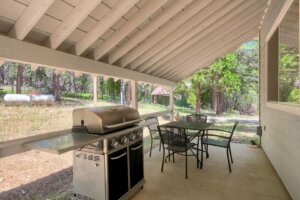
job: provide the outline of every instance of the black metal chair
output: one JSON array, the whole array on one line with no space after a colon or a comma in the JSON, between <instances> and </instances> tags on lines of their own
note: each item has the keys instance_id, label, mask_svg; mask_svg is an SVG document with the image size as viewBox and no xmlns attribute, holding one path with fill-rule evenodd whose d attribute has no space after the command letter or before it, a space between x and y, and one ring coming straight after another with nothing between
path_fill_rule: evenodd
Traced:
<instances>
[{"instance_id":1,"label":"black metal chair","mask_svg":"<svg viewBox=\"0 0 300 200\"><path fill-rule=\"evenodd\" d=\"M205 115L197 114L193 114L191 115L187 115L186 117L186 121L188 122L192 122L207 123L207 116ZM188 130L190 131L186 131L188 132L186 133L190 140L192 140L199 135L199 132L198 131Z\"/></svg>"},{"instance_id":2,"label":"black metal chair","mask_svg":"<svg viewBox=\"0 0 300 200\"><path fill-rule=\"evenodd\" d=\"M207 115L197 114L191 114L193 115L188 115L186 116L186 120L189 122L205 122L206 124L207 120Z\"/></svg>"},{"instance_id":3,"label":"black metal chair","mask_svg":"<svg viewBox=\"0 0 300 200\"><path fill-rule=\"evenodd\" d=\"M230 174L231 172L231 168L230 159L232 164L233 163L233 159L232 156L230 143L234 132L236 128L236 127L239 123L240 122L236 121L231 131L224 130L220 129L208 129L208 131L204 134L202 135L201 140L201 147L203 150L203 145L210 145L219 147L226 148L227 154L227 158ZM227 134L227 136L215 134L209 134L209 131L213 131L225 133ZM203 151L201 151L201 170L203 166Z\"/></svg>"},{"instance_id":4,"label":"black metal chair","mask_svg":"<svg viewBox=\"0 0 300 200\"><path fill-rule=\"evenodd\" d=\"M203 148L200 149L199 147L201 134L203 134L198 131L190 130L188 130L186 134L187 134L188 138L190 141L194 140L194 138L198 137L197 142L197 151L204 151L206 152L206 158L210 157L209 156L208 151L207 152L208 147L209 146L205 145L205 150L203 150ZM187 115L186 117L186 121L188 122L192 122L207 123L207 115L197 114L193 114L191 115ZM196 153L199 154L199 152Z\"/></svg>"},{"instance_id":5,"label":"black metal chair","mask_svg":"<svg viewBox=\"0 0 300 200\"><path fill-rule=\"evenodd\" d=\"M195 143L191 143L187 138L186 132L185 129L178 129L170 127L166 127L166 126L162 127L158 126L158 129L161 140L163 152L163 157L162 161L161 172L163 172L164 166L164 164L167 160L168 157L170 162L170 157L173 156L173 163L174 161L174 154L183 155L185 156L185 170L186 180L188 177L188 171L187 173L188 167L188 156L192 155L192 156L196 157L197 161L197 165L198 167L199 158L198 160L198 155L193 152L192 147L196 145ZM166 150L168 151L168 155L164 155ZM188 154L188 150L192 152L192 154Z\"/></svg>"},{"instance_id":6,"label":"black metal chair","mask_svg":"<svg viewBox=\"0 0 300 200\"><path fill-rule=\"evenodd\" d=\"M157 117L149 117L144 120L148 123L150 124L148 126L147 124L148 131L149 129L150 137L150 150L149 157L151 157L153 145L153 139L160 140L160 138L157 126L159 125L159 122ZM159 152L161 149L161 140L160 143Z\"/></svg>"}]
</instances>

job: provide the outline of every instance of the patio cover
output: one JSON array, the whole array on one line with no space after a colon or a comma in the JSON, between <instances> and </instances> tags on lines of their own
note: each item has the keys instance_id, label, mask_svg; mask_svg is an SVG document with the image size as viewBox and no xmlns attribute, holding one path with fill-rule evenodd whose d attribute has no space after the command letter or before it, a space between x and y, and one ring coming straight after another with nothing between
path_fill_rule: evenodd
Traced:
<instances>
[{"instance_id":1,"label":"patio cover","mask_svg":"<svg viewBox=\"0 0 300 200\"><path fill-rule=\"evenodd\" d=\"M0 13L0 59L14 60L70 70L110 76L171 86L186 78L194 72L210 64L217 58L235 49L244 42L257 36L267 5L267 0L87 0L1 0Z\"/></svg>"}]
</instances>

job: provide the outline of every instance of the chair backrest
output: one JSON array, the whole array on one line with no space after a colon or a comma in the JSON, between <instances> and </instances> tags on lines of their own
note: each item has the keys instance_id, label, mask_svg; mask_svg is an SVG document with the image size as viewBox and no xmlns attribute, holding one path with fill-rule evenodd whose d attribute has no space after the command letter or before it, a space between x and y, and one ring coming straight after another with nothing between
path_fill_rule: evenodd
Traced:
<instances>
[{"instance_id":1,"label":"chair backrest","mask_svg":"<svg viewBox=\"0 0 300 200\"><path fill-rule=\"evenodd\" d=\"M231 141L232 137L237 125L239 124L239 121L235 121L235 122L230 135L229 138L229 143Z\"/></svg>"},{"instance_id":2,"label":"chair backrest","mask_svg":"<svg viewBox=\"0 0 300 200\"><path fill-rule=\"evenodd\" d=\"M198 114L195 114L191 115L187 115L186 118L187 122L205 122L206 124L207 120L207 116L206 115Z\"/></svg>"},{"instance_id":3,"label":"chair backrest","mask_svg":"<svg viewBox=\"0 0 300 200\"><path fill-rule=\"evenodd\" d=\"M159 123L159 122L157 117L149 117L144 120L148 123L152 123L146 126L148 127L148 128L150 132L153 131L158 131L157 125L158 127Z\"/></svg>"},{"instance_id":4,"label":"chair backrest","mask_svg":"<svg viewBox=\"0 0 300 200\"><path fill-rule=\"evenodd\" d=\"M161 139L161 141L163 145L167 145L174 144L174 141L179 142L177 141L186 142L185 131L184 129L180 129L180 130L176 128L170 127L163 127L157 126L158 131Z\"/></svg>"}]
</instances>

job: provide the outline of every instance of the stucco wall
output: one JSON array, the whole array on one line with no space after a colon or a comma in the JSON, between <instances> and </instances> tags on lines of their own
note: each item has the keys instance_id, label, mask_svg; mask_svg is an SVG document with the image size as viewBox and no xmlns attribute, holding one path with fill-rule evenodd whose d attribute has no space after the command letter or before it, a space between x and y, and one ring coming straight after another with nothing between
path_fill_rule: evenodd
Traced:
<instances>
[{"instance_id":1,"label":"stucco wall","mask_svg":"<svg viewBox=\"0 0 300 200\"><path fill-rule=\"evenodd\" d=\"M273 25L276 24L276 18L280 16L280 12L284 7L285 2L281 0L272 0L270 7L261 30L261 80L261 124L263 127L262 146L267 155L274 167L293 199L300 199L300 191L299 187L300 181L300 106L282 105L284 104L267 102L267 36ZM264 131L264 125L266 129Z\"/></svg>"}]
</instances>

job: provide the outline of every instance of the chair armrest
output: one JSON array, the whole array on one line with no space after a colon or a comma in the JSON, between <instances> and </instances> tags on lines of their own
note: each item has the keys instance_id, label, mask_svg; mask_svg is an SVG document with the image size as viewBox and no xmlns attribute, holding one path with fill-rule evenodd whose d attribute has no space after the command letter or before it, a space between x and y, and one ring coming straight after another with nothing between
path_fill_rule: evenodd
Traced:
<instances>
[{"instance_id":1,"label":"chair armrest","mask_svg":"<svg viewBox=\"0 0 300 200\"><path fill-rule=\"evenodd\" d=\"M212 136L226 139L230 139L230 137L223 136L214 134L205 134L201 135L201 138L205 137L203 136Z\"/></svg>"},{"instance_id":2,"label":"chair armrest","mask_svg":"<svg viewBox=\"0 0 300 200\"><path fill-rule=\"evenodd\" d=\"M213 128L211 129L207 129L207 133L209 131L218 131L222 132L231 133L231 131L221 129Z\"/></svg>"}]
</instances>

